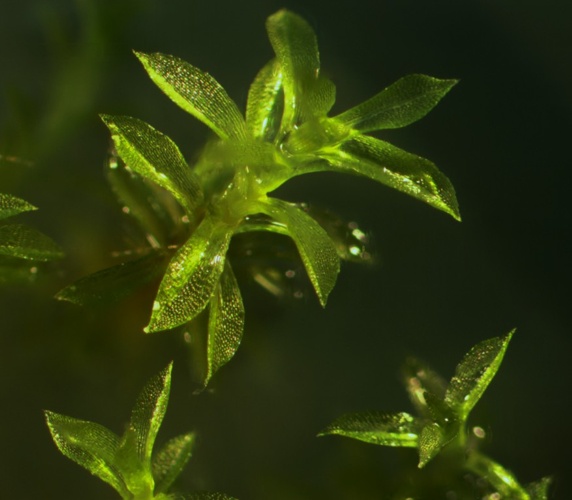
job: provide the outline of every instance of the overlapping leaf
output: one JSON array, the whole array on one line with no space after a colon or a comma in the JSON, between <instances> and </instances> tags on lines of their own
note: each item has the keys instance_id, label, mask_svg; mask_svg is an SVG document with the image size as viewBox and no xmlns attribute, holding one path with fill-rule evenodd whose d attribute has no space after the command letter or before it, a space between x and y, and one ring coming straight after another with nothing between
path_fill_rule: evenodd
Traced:
<instances>
[{"instance_id":1,"label":"overlapping leaf","mask_svg":"<svg viewBox=\"0 0 572 500\"><path fill-rule=\"evenodd\" d=\"M217 285L220 276L224 268L225 258L233 230L214 216L205 219L186 243L180 248L172 259L161 283L156 297L150 322L146 328L146 332L153 332L173 328L191 320L205 308Z\"/></svg>"}]
</instances>

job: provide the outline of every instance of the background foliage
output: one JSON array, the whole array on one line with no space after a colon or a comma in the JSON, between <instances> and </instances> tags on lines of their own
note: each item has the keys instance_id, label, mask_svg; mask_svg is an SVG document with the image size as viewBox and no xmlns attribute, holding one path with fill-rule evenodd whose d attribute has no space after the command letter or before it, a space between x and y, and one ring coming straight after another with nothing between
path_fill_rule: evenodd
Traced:
<instances>
[{"instance_id":1,"label":"background foliage","mask_svg":"<svg viewBox=\"0 0 572 500\"><path fill-rule=\"evenodd\" d=\"M45 408L102 423L120 434L134 399L147 379L175 358L170 408L158 441L196 429L197 447L181 484L185 490L212 488L242 498L376 498L398 464L416 464L416 453L313 437L341 413L381 407L391 412L407 407L397 374L407 353L422 357L445 376L472 344L518 327L500 373L470 417L489 431L486 450L525 482L556 474L555 498L566 498L570 374L567 367L570 349L570 210L566 196L571 174L567 151L572 119L572 69L568 56L572 43L568 25L572 10L568 2L496 1L453 2L387 1L353 4L325 2L224 2L73 0L18 2L7 0L0 18L0 191L20 196L41 209L17 217L54 238L69 254L65 262L38 277L36 286L11 286L0 289L0 396L2 403L0 426L2 497L29 498L115 498L114 492L56 452L40 411ZM274 300L253 283L240 282L248 314L244 341L235 359L216 376L209 391L193 397L185 342L174 333L142 334L154 290L146 290L114 308L88 312L49 298L76 277L115 263L114 253L129 248L126 223L102 174L109 138L96 113L137 115L172 136L188 159L206 139L206 128L166 101L145 76L130 49L172 53L212 73L242 107L251 79L272 54L264 32L265 17L285 5L313 24L320 43L323 71L334 79L339 91L334 113L356 105L405 74L416 72L462 81L427 118L407 128L382 136L400 147L432 159L454 183L461 206L462 224L405 196L359 178L322 174L295 179L280 189L280 198L323 205L354 221L373 235L377 265L374 269L345 264L325 310L320 309L307 281L297 283L305 298Z\"/></svg>"}]
</instances>

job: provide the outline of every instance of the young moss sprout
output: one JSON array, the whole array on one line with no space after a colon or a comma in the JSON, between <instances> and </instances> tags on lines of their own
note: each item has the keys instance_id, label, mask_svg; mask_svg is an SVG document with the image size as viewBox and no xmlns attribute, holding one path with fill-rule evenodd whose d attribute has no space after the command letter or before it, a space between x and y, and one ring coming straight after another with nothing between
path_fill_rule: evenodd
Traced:
<instances>
[{"instance_id":1,"label":"young moss sprout","mask_svg":"<svg viewBox=\"0 0 572 500\"><path fill-rule=\"evenodd\" d=\"M322 171L364 176L415 197L459 220L460 216L453 186L433 163L367 134L374 131L403 127L424 117L457 82L417 74L406 76L363 103L335 116L327 116L335 101L335 85L320 73L320 61L315 33L301 17L283 9L268 18L266 28L276 56L261 69L250 87L245 116L211 75L172 55L135 53L154 83L177 105L207 125L217 136L203 151L196 164L190 166L171 139L137 117L103 115L121 162L115 162L115 188L127 208L143 225L152 244L148 253L130 262L88 277L61 291L57 298L85 304L100 296L108 284L125 291L164 272L145 332L156 332L184 325L208 308L207 368L204 380L205 386L216 371L232 358L241 340L244 324L244 309L241 296L227 253L232 235L264 231L288 236L293 240L321 305L325 305L339 273L340 260L353 254L340 247L315 217L297 205L270 196L274 190L295 176ZM135 196L126 183L132 179L153 195L152 183L171 194L186 225L186 237L173 243L172 234L159 222L168 210L156 206L158 197Z\"/></svg>"}]
</instances>

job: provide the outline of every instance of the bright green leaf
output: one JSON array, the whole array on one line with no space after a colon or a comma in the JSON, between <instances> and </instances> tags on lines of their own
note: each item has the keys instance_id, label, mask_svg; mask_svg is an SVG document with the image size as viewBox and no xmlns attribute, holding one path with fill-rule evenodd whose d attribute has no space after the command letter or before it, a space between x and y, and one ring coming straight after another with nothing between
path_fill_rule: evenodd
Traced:
<instances>
[{"instance_id":1,"label":"bright green leaf","mask_svg":"<svg viewBox=\"0 0 572 500\"><path fill-rule=\"evenodd\" d=\"M328 163L316 162L301 167L296 173L301 174L313 171L332 171L362 175L417 198L440 210L452 215L455 219L460 220L460 216L454 189L448 178L430 161L400 149L386 142L367 136L358 136L343 143L338 147L326 148L317 154Z\"/></svg>"},{"instance_id":2,"label":"bright green leaf","mask_svg":"<svg viewBox=\"0 0 572 500\"><path fill-rule=\"evenodd\" d=\"M246 115L246 123L249 130L253 136L271 142L274 140L279 129L284 106L284 97L282 83L283 76L278 63L276 59L273 59L260 70L250 87L248 95Z\"/></svg>"},{"instance_id":3,"label":"bright green leaf","mask_svg":"<svg viewBox=\"0 0 572 500\"><path fill-rule=\"evenodd\" d=\"M377 445L397 447L417 447L418 441L418 425L414 417L406 413L389 414L380 412L364 412L344 415L333 422L317 435L321 436L334 434L352 438Z\"/></svg>"},{"instance_id":4,"label":"bright green leaf","mask_svg":"<svg viewBox=\"0 0 572 500\"><path fill-rule=\"evenodd\" d=\"M479 343L470 350L456 368L455 374L451 380L445 396L445 402L456 414L461 421L465 421L471 410L479 400L499 368L515 329L504 336L490 339Z\"/></svg>"},{"instance_id":5,"label":"bright green leaf","mask_svg":"<svg viewBox=\"0 0 572 500\"><path fill-rule=\"evenodd\" d=\"M216 217L206 217L186 243L180 248L170 262L156 297L150 322L144 331L153 332L173 328L189 321L195 317L206 307L217 284L224 267L226 253L229 245L233 230Z\"/></svg>"},{"instance_id":6,"label":"bright green leaf","mask_svg":"<svg viewBox=\"0 0 572 500\"><path fill-rule=\"evenodd\" d=\"M0 227L0 254L15 257L32 260L42 261L46 261L63 257L63 253L53 240L35 229L25 225L13 224Z\"/></svg>"},{"instance_id":7,"label":"bright green leaf","mask_svg":"<svg viewBox=\"0 0 572 500\"><path fill-rule=\"evenodd\" d=\"M285 231L295 242L309 277L318 296L321 305L325 306L328 296L335 284L340 266L340 262L335 246L324 229L311 217L298 207L280 200L269 198L267 202L260 204L260 211L264 213L285 226Z\"/></svg>"},{"instance_id":8,"label":"bright green leaf","mask_svg":"<svg viewBox=\"0 0 572 500\"><path fill-rule=\"evenodd\" d=\"M134 52L137 56L153 81L160 89L180 107L207 125L222 139L243 139L246 135L246 129L244 120L239 110L223 88L211 75L174 56L159 53L149 54Z\"/></svg>"},{"instance_id":9,"label":"bright green leaf","mask_svg":"<svg viewBox=\"0 0 572 500\"><path fill-rule=\"evenodd\" d=\"M174 142L168 137L141 120L125 116L114 116L102 115L101 118L110 130L117 152L129 168L140 175L154 182L171 193L185 209L188 215L192 215L202 201L202 193L199 183Z\"/></svg>"},{"instance_id":10,"label":"bright green leaf","mask_svg":"<svg viewBox=\"0 0 572 500\"><path fill-rule=\"evenodd\" d=\"M181 472L191 457L195 438L194 433L188 433L176 437L168 441L164 447L153 457L152 466L152 470L155 483L155 495L166 492Z\"/></svg>"},{"instance_id":11,"label":"bright green leaf","mask_svg":"<svg viewBox=\"0 0 572 500\"><path fill-rule=\"evenodd\" d=\"M412 74L402 78L372 98L353 108L335 117L335 119L352 128L364 133L377 130L398 128L406 126L424 117L449 91L457 82L457 80L444 80L418 74Z\"/></svg>"},{"instance_id":12,"label":"bright green leaf","mask_svg":"<svg viewBox=\"0 0 572 500\"><path fill-rule=\"evenodd\" d=\"M335 98L335 88L332 100L332 92L333 84L321 83L318 91L316 88L320 66L318 47L316 37L312 29L304 19L293 13L283 9L269 17L266 24L268 35L283 74L284 98L285 106L282 124L282 131L286 132L297 122L301 112L311 114L316 111L325 112L330 108ZM305 99L307 93L322 95L322 99L315 99L318 110L311 109L312 105Z\"/></svg>"},{"instance_id":13,"label":"bright green leaf","mask_svg":"<svg viewBox=\"0 0 572 500\"><path fill-rule=\"evenodd\" d=\"M119 445L119 437L99 424L72 418L49 411L45 411L46 420L53 439L58 448L64 455L83 467L91 473L111 485L124 499L131 498L121 471L116 462L116 455Z\"/></svg>"},{"instance_id":14,"label":"bright green leaf","mask_svg":"<svg viewBox=\"0 0 572 500\"><path fill-rule=\"evenodd\" d=\"M227 261L225 267L210 303L207 350L207 371L204 382L205 387L214 374L233 357L241 341L244 328L244 308L239 288L229 263Z\"/></svg>"},{"instance_id":15,"label":"bright green leaf","mask_svg":"<svg viewBox=\"0 0 572 500\"><path fill-rule=\"evenodd\" d=\"M139 460L143 463L150 464L152 451L155 440L165 414L168 403L171 383L172 362L166 368L148 382L139 396L133 409L131 419L126 434L131 433L135 437L136 451Z\"/></svg>"},{"instance_id":16,"label":"bright green leaf","mask_svg":"<svg viewBox=\"0 0 572 500\"><path fill-rule=\"evenodd\" d=\"M4 219L18 214L24 212L36 210L38 208L23 200L9 194L0 193L0 219Z\"/></svg>"},{"instance_id":17,"label":"bright green leaf","mask_svg":"<svg viewBox=\"0 0 572 500\"><path fill-rule=\"evenodd\" d=\"M66 287L56 294L56 298L74 303L78 305L93 307L120 300L130 294L138 288L153 281L163 274L168 261L168 255L163 251L153 251L144 256L97 272L87 276Z\"/></svg>"},{"instance_id":18,"label":"bright green leaf","mask_svg":"<svg viewBox=\"0 0 572 500\"><path fill-rule=\"evenodd\" d=\"M418 467L422 468L432 459L438 454L441 449L448 441L445 437L445 433L441 426L436 423L430 423L422 429L419 438L418 448L419 450L419 460Z\"/></svg>"}]
</instances>

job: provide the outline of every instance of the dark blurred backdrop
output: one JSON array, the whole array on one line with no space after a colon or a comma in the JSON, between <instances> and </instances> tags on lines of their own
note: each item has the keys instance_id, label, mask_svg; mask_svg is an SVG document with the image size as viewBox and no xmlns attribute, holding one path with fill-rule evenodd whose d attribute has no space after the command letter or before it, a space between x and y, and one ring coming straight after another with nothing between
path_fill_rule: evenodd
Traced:
<instances>
[{"instance_id":1,"label":"dark blurred backdrop","mask_svg":"<svg viewBox=\"0 0 572 500\"><path fill-rule=\"evenodd\" d=\"M102 423L119 433L144 382L174 358L175 363L172 398L159 441L194 428L199 436L195 453L180 483L181 489L218 489L243 499L386 499L384 488L397 464L415 465L415 454L333 438L314 438L316 433L341 413L370 409L393 411L412 410L398 379L401 363L408 354L420 356L449 378L462 355L476 342L518 328L503 365L471 417L488 431L484 449L525 482L555 474L554 498L570 498L570 342L571 213L568 190L572 182L570 144L572 133L572 2L511 0L452 1L388 0L345 2L314 0L282 2L164 0L3 0L0 17L0 191L22 196L41 209L21 219L55 238L67 252L66 260L45 270L36 285L3 285L0 292L0 497L8 499L115 498L114 491L62 456L52 443L41 413L43 408ZM194 396L186 347L177 333L143 334L153 295L149 289L114 307L89 312L50 299L57 290L78 277L114 263L113 252L128 249L126 222L103 177L109 136L96 115L100 112L138 116L171 136L191 160L209 134L205 127L176 107L155 88L131 53L131 49L172 53L213 74L243 108L251 79L272 54L264 29L265 17L284 6L304 16L317 31L324 71L338 85L336 113L364 100L400 77L414 72L462 80L434 111L417 124L382 135L399 146L433 160L455 184L463 218L461 224L415 200L364 179L325 174L298 178L280 189L282 199L314 202L358 223L372 236L376 267L345 264L325 311L307 287L304 300L275 300L246 279L241 284L248 316L244 341L235 358L214 379L210 391Z\"/></svg>"}]
</instances>

